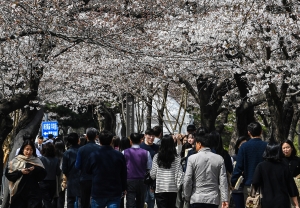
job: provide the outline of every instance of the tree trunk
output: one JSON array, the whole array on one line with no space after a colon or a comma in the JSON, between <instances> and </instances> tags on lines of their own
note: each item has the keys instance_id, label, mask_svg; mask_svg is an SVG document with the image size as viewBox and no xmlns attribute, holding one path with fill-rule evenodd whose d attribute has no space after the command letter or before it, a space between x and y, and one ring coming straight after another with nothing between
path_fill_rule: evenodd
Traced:
<instances>
[{"instance_id":1,"label":"tree trunk","mask_svg":"<svg viewBox=\"0 0 300 208\"><path fill-rule=\"evenodd\" d=\"M182 127L184 123L187 110L187 105L188 105L187 101L188 93L185 89L184 91L184 94L183 107L184 112L180 123L179 124L179 132L178 132L180 135L182 128ZM180 114L180 110L178 113Z\"/></svg>"},{"instance_id":2,"label":"tree trunk","mask_svg":"<svg viewBox=\"0 0 300 208\"><path fill-rule=\"evenodd\" d=\"M16 151L23 143L23 135L27 133L29 133L33 136L37 135L39 130L40 126L44 113L43 108L39 110L30 110L27 108L24 112L24 113L19 124L18 125L19 132L16 132L16 136L15 137L12 141L12 149L9 156L9 161L11 161L15 156ZM4 184L4 194L3 199L2 208L7 208L9 204L9 194L8 183L7 179L5 179Z\"/></svg>"},{"instance_id":3,"label":"tree trunk","mask_svg":"<svg viewBox=\"0 0 300 208\"><path fill-rule=\"evenodd\" d=\"M136 103L135 104L135 111L136 115L135 113L136 122L137 130L136 132L141 132L142 127L143 123L143 106L140 105L143 105L143 102L141 102L140 97L135 98L137 99Z\"/></svg>"},{"instance_id":4,"label":"tree trunk","mask_svg":"<svg viewBox=\"0 0 300 208\"><path fill-rule=\"evenodd\" d=\"M120 114L122 127L121 130L121 136L124 137L126 136L126 117L125 112L124 103L122 100L122 102L119 106L119 107L121 110Z\"/></svg>"},{"instance_id":5,"label":"tree trunk","mask_svg":"<svg viewBox=\"0 0 300 208\"><path fill-rule=\"evenodd\" d=\"M183 107L185 99L185 92L186 91L182 90L182 93L179 106L178 112L176 118L174 127L173 128L171 121L170 124L171 124L172 132L170 133L175 133L173 132L177 129L177 125L180 126L179 122L180 118L180 113ZM168 115L168 120L170 121L170 119ZM178 132L179 133L180 131L180 127Z\"/></svg>"},{"instance_id":6,"label":"tree trunk","mask_svg":"<svg viewBox=\"0 0 300 208\"><path fill-rule=\"evenodd\" d=\"M229 145L228 152L230 155L234 155L235 153L235 149L234 147L236 143L238 137L237 134L236 126L235 125L235 130L233 132L231 136L231 139Z\"/></svg>"},{"instance_id":7,"label":"tree trunk","mask_svg":"<svg viewBox=\"0 0 300 208\"><path fill-rule=\"evenodd\" d=\"M3 143L10 132L12 131L13 127L13 121L9 115L5 115L0 121L1 121L0 126L1 131L0 132L0 143L1 147L3 146ZM1 148L0 149L0 156L1 160L0 161L2 165L0 165L0 174L1 180L0 187L5 184L2 184L2 180L4 167L3 161L4 155L3 148ZM4 187L5 189L5 186Z\"/></svg>"},{"instance_id":8,"label":"tree trunk","mask_svg":"<svg viewBox=\"0 0 300 208\"><path fill-rule=\"evenodd\" d=\"M287 139L289 137L290 127L291 129L292 119L293 121L295 111L294 110L292 101L289 99L287 103L284 104L283 109L283 118L284 124L283 122L284 133L283 131L284 135L284 139Z\"/></svg>"},{"instance_id":9,"label":"tree trunk","mask_svg":"<svg viewBox=\"0 0 300 208\"><path fill-rule=\"evenodd\" d=\"M271 119L270 132L269 139L281 142L287 139L285 131L286 129L284 128L285 124L283 112L283 106L286 93L288 86L287 84L283 83L281 88L281 92L277 93L277 86L274 85L276 84L270 83L269 88L266 92L266 96Z\"/></svg>"},{"instance_id":10,"label":"tree trunk","mask_svg":"<svg viewBox=\"0 0 300 208\"><path fill-rule=\"evenodd\" d=\"M165 84L167 85L164 85L162 95L162 102L160 107L161 108L157 110L158 116L158 121L159 125L163 130L164 118L164 113L166 105L167 98L168 92L168 88L169 84Z\"/></svg>"},{"instance_id":11,"label":"tree trunk","mask_svg":"<svg viewBox=\"0 0 300 208\"><path fill-rule=\"evenodd\" d=\"M198 94L200 102L200 107L201 125L209 131L207 132L211 132L215 130L215 123L218 116L220 112L219 110L222 102L222 96L226 94L228 90L228 88L223 88L224 83L222 83L218 86L217 86L211 82L215 80L210 80L207 78L202 77L204 76L199 76L197 80L197 84ZM230 85L227 80L225 80L227 86Z\"/></svg>"},{"instance_id":12,"label":"tree trunk","mask_svg":"<svg viewBox=\"0 0 300 208\"><path fill-rule=\"evenodd\" d=\"M249 91L248 89L248 85L247 80L241 77L245 74L235 74L234 76L237 86L239 90L240 96L242 100L242 102L238 108L236 110L236 134L237 138L241 136L247 136L248 134L247 125L254 121L255 121L254 112L254 106L249 103L247 95Z\"/></svg>"},{"instance_id":13,"label":"tree trunk","mask_svg":"<svg viewBox=\"0 0 300 208\"><path fill-rule=\"evenodd\" d=\"M216 129L221 135L223 131L225 126L224 124L227 123L228 119L229 111L228 109L224 109L222 113L220 115L220 119L218 119L216 127Z\"/></svg>"},{"instance_id":14,"label":"tree trunk","mask_svg":"<svg viewBox=\"0 0 300 208\"><path fill-rule=\"evenodd\" d=\"M103 104L101 107L103 110L102 116L104 117L104 122L102 122L102 129L105 130L112 132L114 134L115 134L116 124L116 118L114 110L110 108L108 108Z\"/></svg>"},{"instance_id":15,"label":"tree trunk","mask_svg":"<svg viewBox=\"0 0 300 208\"><path fill-rule=\"evenodd\" d=\"M98 111L97 109L96 115L98 116L96 116L99 129L100 133L103 129L102 130L103 127L102 120L101 119L101 115Z\"/></svg>"},{"instance_id":16,"label":"tree trunk","mask_svg":"<svg viewBox=\"0 0 300 208\"><path fill-rule=\"evenodd\" d=\"M152 83L149 85L148 94L146 105L147 106L146 121L146 129L151 129L152 111L152 108L153 98L152 94L149 93L153 91L153 83Z\"/></svg>"},{"instance_id":17,"label":"tree trunk","mask_svg":"<svg viewBox=\"0 0 300 208\"><path fill-rule=\"evenodd\" d=\"M294 96L290 99L292 100L294 112L292 120L289 131L288 139L292 141L294 141L295 134L298 121L299 121L300 113L296 99L296 97Z\"/></svg>"},{"instance_id":18,"label":"tree trunk","mask_svg":"<svg viewBox=\"0 0 300 208\"><path fill-rule=\"evenodd\" d=\"M243 136L247 136L248 134L248 132L247 127L250 123L255 121L254 112L254 106L251 106L247 108L245 108L243 104L247 101L244 101L236 110L236 126L237 126L236 130L237 132L236 136L238 137Z\"/></svg>"},{"instance_id":19,"label":"tree trunk","mask_svg":"<svg viewBox=\"0 0 300 208\"><path fill-rule=\"evenodd\" d=\"M222 97L230 90L237 86L232 82L227 79L222 82L223 83L216 84L218 80L214 78L209 79L200 75L196 81L198 91L195 90L189 82L189 81L178 75L179 82L185 84L187 91L194 97L196 102L199 104L200 108L201 125L205 128L210 132L215 130L215 124L217 116L222 112L221 108L222 101Z\"/></svg>"}]
</instances>

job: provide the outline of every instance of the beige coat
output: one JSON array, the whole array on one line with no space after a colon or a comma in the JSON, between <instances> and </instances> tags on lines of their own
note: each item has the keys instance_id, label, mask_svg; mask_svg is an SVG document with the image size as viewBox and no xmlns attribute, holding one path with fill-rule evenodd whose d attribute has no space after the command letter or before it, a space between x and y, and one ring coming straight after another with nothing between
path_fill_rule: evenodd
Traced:
<instances>
[{"instance_id":1,"label":"beige coat","mask_svg":"<svg viewBox=\"0 0 300 208\"><path fill-rule=\"evenodd\" d=\"M225 166L223 158L219 155L212 153L209 148L201 148L197 154L191 155L188 159L187 166L184 179L183 188L184 194L186 200L190 200L190 204L197 203L203 203L219 205L222 201L228 201L228 185Z\"/></svg>"}]
</instances>

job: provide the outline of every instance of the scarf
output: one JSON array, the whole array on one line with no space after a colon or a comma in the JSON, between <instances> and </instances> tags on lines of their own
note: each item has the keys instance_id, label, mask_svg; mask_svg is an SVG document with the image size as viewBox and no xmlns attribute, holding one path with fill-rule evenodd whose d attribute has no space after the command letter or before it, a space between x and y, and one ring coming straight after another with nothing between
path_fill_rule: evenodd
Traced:
<instances>
[{"instance_id":1,"label":"scarf","mask_svg":"<svg viewBox=\"0 0 300 208\"><path fill-rule=\"evenodd\" d=\"M16 157L9 162L8 169L8 173L11 173L18 170L20 171L25 168L27 162L28 163L33 164L33 165L42 167L43 168L44 168L43 164L40 159L34 156L27 157L23 155L17 155ZM15 182L9 181L10 199L11 199L13 195L17 192L18 186L23 176L23 175Z\"/></svg>"}]
</instances>

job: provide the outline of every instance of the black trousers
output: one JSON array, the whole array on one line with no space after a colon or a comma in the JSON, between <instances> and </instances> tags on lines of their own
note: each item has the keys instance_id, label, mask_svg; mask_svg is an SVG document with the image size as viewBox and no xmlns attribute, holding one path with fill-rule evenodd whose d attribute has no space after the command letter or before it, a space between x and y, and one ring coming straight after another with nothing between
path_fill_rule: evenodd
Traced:
<instances>
[{"instance_id":1,"label":"black trousers","mask_svg":"<svg viewBox=\"0 0 300 208\"><path fill-rule=\"evenodd\" d=\"M33 195L29 194L29 196L28 194L25 200L23 197L21 197L13 198L10 205L10 208L42 208L42 199L40 195L39 194L35 195Z\"/></svg>"},{"instance_id":2,"label":"black trousers","mask_svg":"<svg viewBox=\"0 0 300 208\"><path fill-rule=\"evenodd\" d=\"M52 200L53 200L55 194L56 188L56 180L46 180L39 182L39 185L41 190L43 203L45 208L53 208Z\"/></svg>"},{"instance_id":3,"label":"black trousers","mask_svg":"<svg viewBox=\"0 0 300 208\"><path fill-rule=\"evenodd\" d=\"M91 191L92 185L92 180L82 180L84 181L80 181L81 197L81 208L89 208L90 206Z\"/></svg>"},{"instance_id":4,"label":"black trousers","mask_svg":"<svg viewBox=\"0 0 300 208\"><path fill-rule=\"evenodd\" d=\"M176 206L176 202L177 192L163 192L161 193L155 193L155 197L157 206L159 208L175 208Z\"/></svg>"},{"instance_id":5,"label":"black trousers","mask_svg":"<svg viewBox=\"0 0 300 208\"><path fill-rule=\"evenodd\" d=\"M54 208L64 208L65 200L65 189L64 191L60 191L59 194L59 196L54 198L53 200L53 204Z\"/></svg>"},{"instance_id":6,"label":"black trousers","mask_svg":"<svg viewBox=\"0 0 300 208\"><path fill-rule=\"evenodd\" d=\"M78 199L77 203L78 201L78 207L80 208L81 206L81 201L79 197L73 197L67 196L67 208L74 208L75 202L76 202L76 198Z\"/></svg>"},{"instance_id":7,"label":"black trousers","mask_svg":"<svg viewBox=\"0 0 300 208\"><path fill-rule=\"evenodd\" d=\"M127 182L127 186L126 203L126 208L142 208L144 207L145 199L145 195L147 186L144 183L143 179L139 179L129 180L128 178Z\"/></svg>"},{"instance_id":8,"label":"black trousers","mask_svg":"<svg viewBox=\"0 0 300 208\"><path fill-rule=\"evenodd\" d=\"M218 208L218 205L212 204L198 203L193 203L195 204L191 204L190 207L193 208Z\"/></svg>"}]
</instances>

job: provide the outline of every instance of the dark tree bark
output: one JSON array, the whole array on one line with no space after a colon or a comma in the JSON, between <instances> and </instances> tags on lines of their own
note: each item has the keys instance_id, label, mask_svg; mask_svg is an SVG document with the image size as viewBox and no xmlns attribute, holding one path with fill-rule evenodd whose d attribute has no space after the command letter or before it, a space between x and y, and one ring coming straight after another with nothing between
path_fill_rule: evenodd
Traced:
<instances>
[{"instance_id":1,"label":"dark tree bark","mask_svg":"<svg viewBox=\"0 0 300 208\"><path fill-rule=\"evenodd\" d=\"M235 109L237 110L235 111L236 115L236 126L237 126L236 130L236 134L237 138L241 136L247 136L248 134L247 125L254 121L255 121L254 112L254 106L249 103L247 95L249 91L248 89L248 85L247 80L246 80L241 77L245 74L235 74L234 76L237 86L239 90L242 101L239 107Z\"/></svg>"},{"instance_id":2,"label":"dark tree bark","mask_svg":"<svg viewBox=\"0 0 300 208\"><path fill-rule=\"evenodd\" d=\"M296 129L297 124L299 120L300 114L300 112L298 106L297 101L295 96L292 96L291 98L294 112L292 120L289 131L288 139L292 141L294 141L294 140Z\"/></svg>"},{"instance_id":3,"label":"dark tree bark","mask_svg":"<svg viewBox=\"0 0 300 208\"><path fill-rule=\"evenodd\" d=\"M197 80L197 85L200 109L201 117L201 121L202 127L204 127L210 132L214 130L215 130L215 123L217 118L221 111L220 112L220 107L223 100L223 96L228 92L228 90L232 89L235 86L228 80L226 80L219 85L213 84L213 80L209 80L209 79L202 76L199 76Z\"/></svg>"},{"instance_id":4,"label":"dark tree bark","mask_svg":"<svg viewBox=\"0 0 300 208\"><path fill-rule=\"evenodd\" d=\"M262 119L263 123L265 126L265 127L269 128L269 123L266 116L263 112L259 111L257 113L260 117Z\"/></svg>"},{"instance_id":5,"label":"dark tree bark","mask_svg":"<svg viewBox=\"0 0 300 208\"><path fill-rule=\"evenodd\" d=\"M122 122L121 136L123 137L126 137L126 125L123 118L121 122Z\"/></svg>"},{"instance_id":6,"label":"dark tree bark","mask_svg":"<svg viewBox=\"0 0 300 208\"><path fill-rule=\"evenodd\" d=\"M2 147L3 143L10 132L12 131L13 127L13 121L9 115L6 115L2 117L0 121L0 130L1 128L0 135L0 143L1 147ZM0 147L0 161L2 165L3 164L3 160L4 156L3 148L1 148ZM0 168L0 174L2 180L3 174L4 167L1 165Z\"/></svg>"},{"instance_id":7,"label":"dark tree bark","mask_svg":"<svg viewBox=\"0 0 300 208\"><path fill-rule=\"evenodd\" d=\"M216 129L221 135L223 131L225 126L224 124L227 123L228 119L229 111L228 109L224 109L220 114L220 119L218 119L218 121L216 125Z\"/></svg>"},{"instance_id":8,"label":"dark tree bark","mask_svg":"<svg viewBox=\"0 0 300 208\"><path fill-rule=\"evenodd\" d=\"M218 85L214 84L215 78L207 78L200 75L196 81L197 87L197 92L188 81L182 77L179 76L179 82L185 84L186 88L190 94L194 97L197 103L199 104L200 108L201 126L205 128L210 132L216 129L215 125L217 117L221 113L223 109L221 109L221 104L223 100L223 96L230 90L237 86L231 81L227 79Z\"/></svg>"},{"instance_id":9,"label":"dark tree bark","mask_svg":"<svg viewBox=\"0 0 300 208\"><path fill-rule=\"evenodd\" d=\"M27 108L24 112L20 122L17 129L19 129L12 141L12 149L9 156L9 161L13 159L15 156L16 151L23 143L23 135L27 133L31 134L33 136L37 135L39 130L40 126L44 113L43 108L39 110L30 110ZM3 208L7 208L9 204L9 194L8 183L7 179L5 179L4 186L4 193L2 206Z\"/></svg>"},{"instance_id":10,"label":"dark tree bark","mask_svg":"<svg viewBox=\"0 0 300 208\"><path fill-rule=\"evenodd\" d=\"M162 103L160 109L157 110L158 114L158 121L159 125L163 130L163 126L164 120L163 122L164 113L166 105L167 98L168 92L168 88L169 84L167 84L163 87L162 98Z\"/></svg>"},{"instance_id":11,"label":"dark tree bark","mask_svg":"<svg viewBox=\"0 0 300 208\"><path fill-rule=\"evenodd\" d=\"M148 93L148 95L146 103L147 108L146 119L146 129L151 129L152 112L153 97L152 93L149 93L153 91L153 84L152 82L149 86Z\"/></svg>"},{"instance_id":12,"label":"dark tree bark","mask_svg":"<svg viewBox=\"0 0 300 208\"><path fill-rule=\"evenodd\" d=\"M106 130L112 132L114 134L115 134L116 124L116 118L115 114L116 114L114 109L109 108L104 105L106 104L102 104L101 106L102 112L101 114L104 118L104 122L100 123L102 124L102 127L100 129Z\"/></svg>"},{"instance_id":13,"label":"dark tree bark","mask_svg":"<svg viewBox=\"0 0 300 208\"><path fill-rule=\"evenodd\" d=\"M119 104L119 110L121 121L121 126L122 124L121 131L121 135L122 137L126 137L126 124L125 119L126 119L123 110L124 112L124 102L123 102ZM123 97L122 98L123 100Z\"/></svg>"},{"instance_id":14,"label":"dark tree bark","mask_svg":"<svg viewBox=\"0 0 300 208\"><path fill-rule=\"evenodd\" d=\"M284 120L283 124L284 132L283 131L284 135L284 139L287 139L289 135L289 131L291 126L294 114L294 110L292 101L289 99L288 98L288 102L284 103L283 108L283 122Z\"/></svg>"},{"instance_id":15,"label":"dark tree bark","mask_svg":"<svg viewBox=\"0 0 300 208\"><path fill-rule=\"evenodd\" d=\"M288 138L285 136L288 135L285 131L286 131L285 125L284 122L285 122L284 117L284 101L285 99L288 86L285 82L284 84L283 82L279 93L277 90L277 86L273 83L269 83L269 88L266 92L266 96L271 119L270 131L270 135L269 136L271 140L282 141L283 141Z\"/></svg>"}]
</instances>

